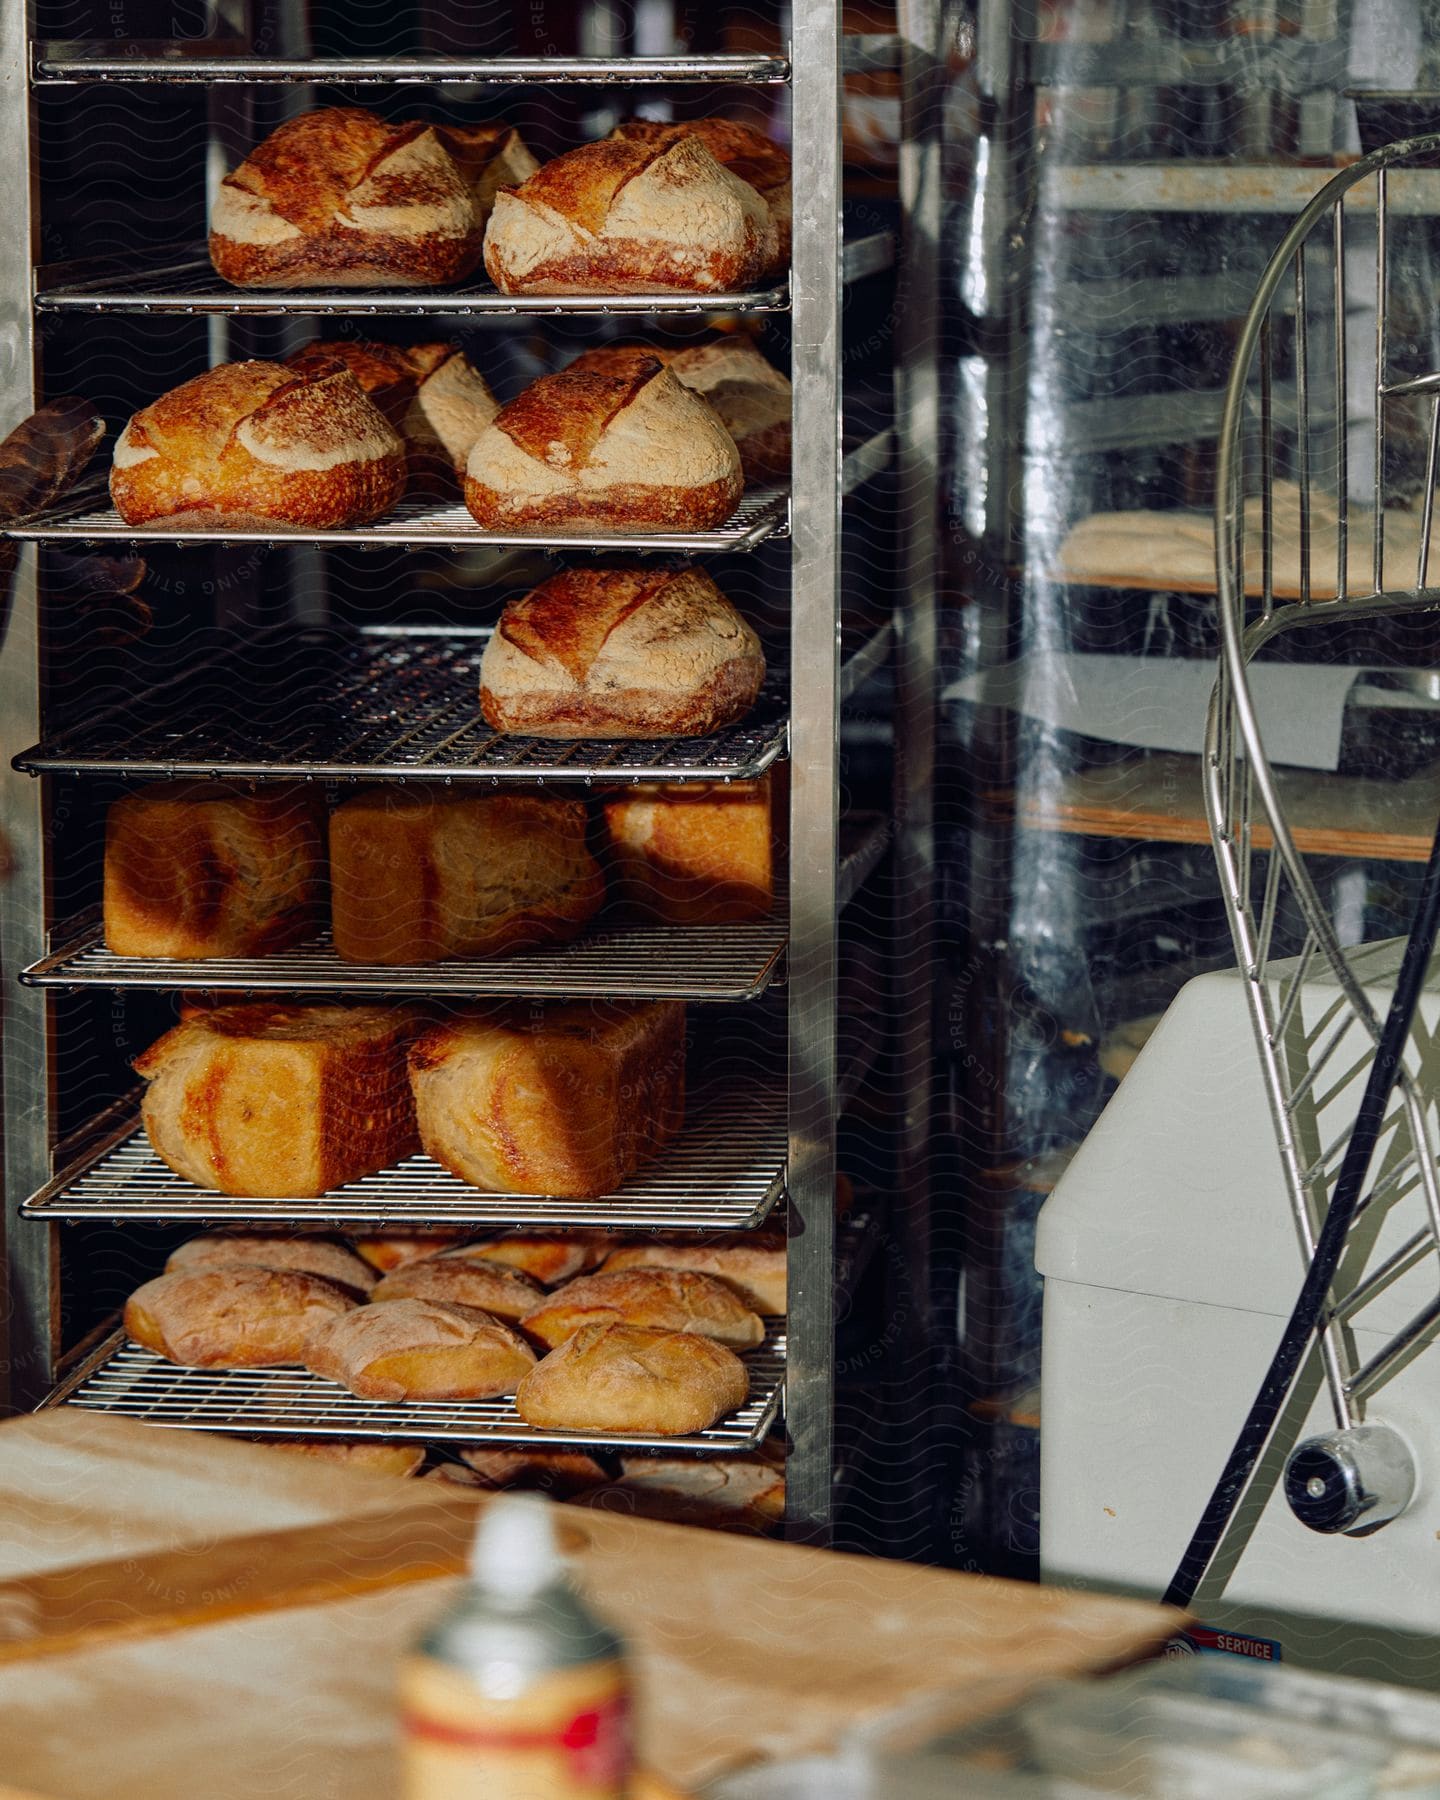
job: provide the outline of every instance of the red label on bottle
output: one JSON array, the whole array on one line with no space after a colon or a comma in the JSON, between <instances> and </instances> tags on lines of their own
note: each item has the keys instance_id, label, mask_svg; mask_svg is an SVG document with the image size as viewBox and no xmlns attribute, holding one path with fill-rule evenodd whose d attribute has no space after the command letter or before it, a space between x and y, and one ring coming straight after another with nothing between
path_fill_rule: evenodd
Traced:
<instances>
[{"instance_id":1,"label":"red label on bottle","mask_svg":"<svg viewBox=\"0 0 1440 1800\"><path fill-rule=\"evenodd\" d=\"M622 1781L629 1769L629 1708L626 1696L622 1695L577 1714L561 1728L546 1731L485 1725L460 1725L409 1710L402 1715L402 1728L406 1737L482 1754L501 1755L560 1752L574 1781L599 1788Z\"/></svg>"}]
</instances>

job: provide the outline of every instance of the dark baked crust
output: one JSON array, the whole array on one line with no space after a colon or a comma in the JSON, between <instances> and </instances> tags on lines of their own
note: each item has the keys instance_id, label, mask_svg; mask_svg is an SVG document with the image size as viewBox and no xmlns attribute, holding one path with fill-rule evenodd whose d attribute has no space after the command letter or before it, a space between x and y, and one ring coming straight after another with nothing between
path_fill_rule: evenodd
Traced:
<instances>
[{"instance_id":1,"label":"dark baked crust","mask_svg":"<svg viewBox=\"0 0 1440 1800\"><path fill-rule=\"evenodd\" d=\"M548 496L542 499L504 494L466 477L465 500L470 513L484 528L500 532L543 526L547 532L566 535L593 532L626 533L633 530L685 532L717 528L729 518L744 487L727 479L695 487L669 487L624 483L593 494Z\"/></svg>"},{"instance_id":2,"label":"dark baked crust","mask_svg":"<svg viewBox=\"0 0 1440 1800\"><path fill-rule=\"evenodd\" d=\"M625 740L707 736L744 717L754 704L760 683L747 665L730 665L699 689L678 698L673 690L637 688L607 691L602 703L585 699L555 704L533 696L499 697L482 684L480 709L494 729L517 735L533 735L562 740L590 738Z\"/></svg>"}]
</instances>

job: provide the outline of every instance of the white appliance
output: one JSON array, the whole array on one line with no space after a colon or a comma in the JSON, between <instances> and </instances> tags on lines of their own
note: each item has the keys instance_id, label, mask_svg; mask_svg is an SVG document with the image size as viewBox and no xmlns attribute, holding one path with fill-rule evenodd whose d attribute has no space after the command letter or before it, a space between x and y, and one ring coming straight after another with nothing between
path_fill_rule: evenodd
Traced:
<instances>
[{"instance_id":1,"label":"white appliance","mask_svg":"<svg viewBox=\"0 0 1440 1800\"><path fill-rule=\"evenodd\" d=\"M1300 1288L1304 1265L1285 1188L1243 981L1237 973L1193 979L1178 995L1040 1214L1036 1262L1045 1279L1042 1396L1042 1575L1047 1581L1158 1596L1167 1586L1254 1396ZM1324 1535L1301 1524L1288 1505L1279 1474L1298 1441L1336 1428L1313 1349L1263 1462L1192 1610L1223 1647L1348 1674L1440 1686L1440 1346L1422 1351L1369 1398L1364 1418L1396 1430L1414 1462L1415 1490L1397 1517L1365 1536ZM1341 1033L1300 1117L1302 1137L1328 1145L1352 1122L1373 1050L1321 959L1315 959L1293 1017L1302 1054ZM1384 1191L1385 1162L1402 1154L1397 1131L1386 1130L1371 1168L1382 1193L1356 1223L1335 1287L1337 1294L1425 1225L1424 1202L1412 1176ZM1368 1303L1352 1326L1352 1366L1361 1364L1436 1297L1440 1274L1432 1251ZM1440 1090L1440 1043L1425 1049L1440 1020L1440 958L1434 961L1416 1018L1411 1044L1426 1091ZM1350 966L1383 1017L1404 949L1398 940L1350 952ZM1277 991L1295 967L1276 961L1266 970Z\"/></svg>"}]
</instances>

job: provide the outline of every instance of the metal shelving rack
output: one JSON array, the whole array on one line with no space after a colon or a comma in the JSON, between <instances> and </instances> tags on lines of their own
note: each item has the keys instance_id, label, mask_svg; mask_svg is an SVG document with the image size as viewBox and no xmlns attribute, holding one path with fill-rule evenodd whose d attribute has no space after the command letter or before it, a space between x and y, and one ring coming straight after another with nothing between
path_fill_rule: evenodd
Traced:
<instances>
[{"instance_id":1,"label":"metal shelving rack","mask_svg":"<svg viewBox=\"0 0 1440 1800\"><path fill-rule=\"evenodd\" d=\"M188 1192L162 1201L167 1218L386 1219L399 1203L406 1219L636 1223L745 1228L762 1220L784 1192L790 1251L788 1342L774 1335L752 1361L752 1402L737 1416L675 1448L733 1449L757 1442L777 1413L784 1367L789 1531L819 1542L829 1538L834 1500L834 1344L837 1268L859 1274L835 1218L835 1137L842 1098L835 1037L839 915L889 856L896 895L893 972L904 1088L892 1239L924 1293L930 1084L930 782L933 696L939 98L945 24L940 0L900 0L897 34L844 37L835 0L795 8L789 56L312 59L296 52L260 59L211 40L169 45L34 44L23 5L0 8L0 155L11 175L0 198L0 222L12 247L40 243L31 98L40 90L178 82L234 92L236 84L622 85L639 99L650 82L789 85L797 204L790 282L745 295L517 301L476 284L443 294L251 293L224 288L192 246L151 267L124 261L40 268L13 254L0 275L0 342L16 347L0 405L0 432L10 430L43 398L36 331L41 318L145 314L208 315L220 346L228 317L442 315L491 323L615 313L636 317L781 312L791 315L795 461L790 493L753 495L725 528L691 537L551 541L555 550L742 552L789 534L792 687L782 672L746 724L715 739L654 746L563 746L521 762L462 713L479 647L450 632L449 704L429 707L424 730L401 737L301 718L285 749L244 745L240 707L222 729L149 742L130 715L122 743L108 714L49 744L41 704L44 545L58 540L233 544L252 534L130 530L90 499L17 532L18 566L0 669L0 703L8 738L0 773L16 871L4 911L7 1239L11 1283L8 1354L17 1405L49 1398L135 1410L117 1391L142 1387L154 1422L226 1430L396 1432L396 1414L306 1389L295 1371L188 1375L108 1341L56 1388L60 1235L37 1221L60 1216L123 1218L136 1189L180 1189L117 1112L99 1149L57 1171L54 987L196 985L197 967L118 966L90 931L70 932L52 912L46 774L391 775L473 781L745 778L788 755L790 819L787 906L769 925L710 934L642 931L604 956L581 945L480 970L349 971L321 944L266 965L266 982L296 992L659 992L631 975L640 958L665 959L664 991L703 1001L758 995L785 959L788 1091L768 1105L734 1098L719 1127L700 1117L671 1158L598 1206L477 1194L431 1168L391 1171L311 1209ZM842 74L880 69L902 75L901 229L843 239L840 129ZM844 288L896 265L904 270L895 326L895 426L848 445L843 432L840 350ZM858 643L841 640L841 536L846 496L890 467L897 471L900 556L894 616ZM840 833L840 708L889 662L896 686L896 816ZM462 509L401 508L385 523L352 532L285 535L312 558L330 543L444 548L542 541L480 534ZM420 1436L535 1436L500 1404L416 1412ZM223 965L213 985L241 989L258 979L258 965ZM211 100L212 156L234 159Z\"/></svg>"}]
</instances>

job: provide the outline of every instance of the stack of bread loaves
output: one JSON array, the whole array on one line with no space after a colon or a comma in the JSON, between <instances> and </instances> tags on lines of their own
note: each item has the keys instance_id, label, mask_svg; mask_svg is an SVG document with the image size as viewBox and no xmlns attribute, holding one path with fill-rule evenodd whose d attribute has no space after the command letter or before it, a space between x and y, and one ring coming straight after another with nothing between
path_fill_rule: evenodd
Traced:
<instances>
[{"instance_id":1,"label":"stack of bread loaves","mask_svg":"<svg viewBox=\"0 0 1440 1800\"><path fill-rule=\"evenodd\" d=\"M620 1266L601 1274L570 1274L605 1254L596 1234L549 1237L514 1233L410 1258L379 1280L371 1262L331 1236L222 1232L191 1239L172 1254L163 1273L136 1290L125 1307L125 1326L133 1341L178 1364L206 1368L304 1366L363 1398L387 1402L490 1398L514 1392L519 1416L537 1428L597 1434L674 1436L705 1429L745 1401L749 1381L740 1355L763 1341L764 1325L735 1281L682 1266ZM572 1488L592 1485L606 1473L592 1466L570 1472ZM520 1264L542 1269L560 1282L550 1289Z\"/></svg>"}]
</instances>

